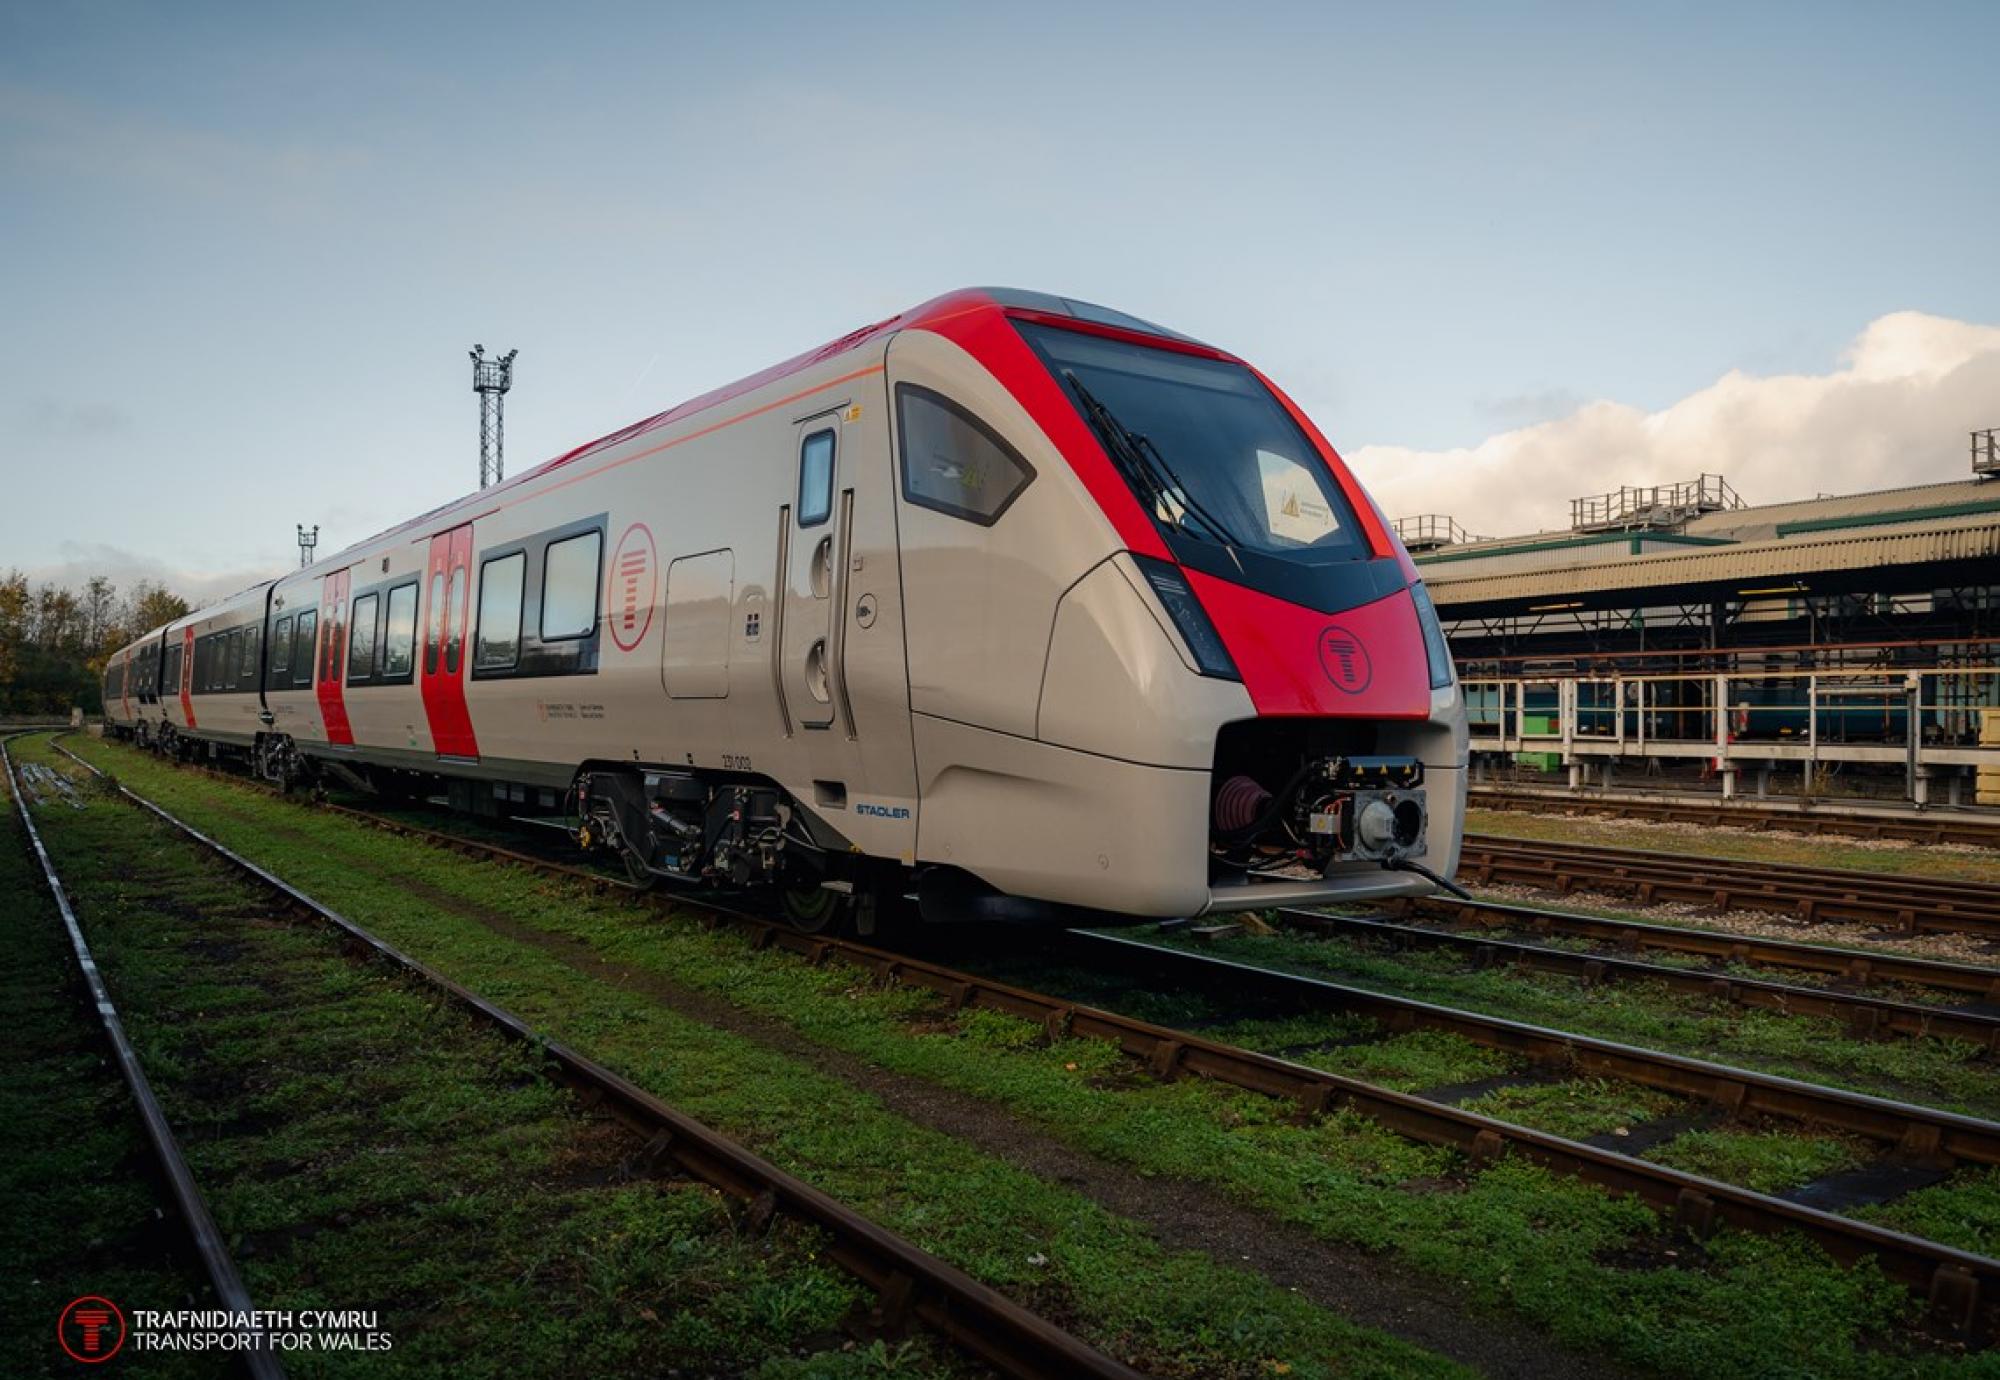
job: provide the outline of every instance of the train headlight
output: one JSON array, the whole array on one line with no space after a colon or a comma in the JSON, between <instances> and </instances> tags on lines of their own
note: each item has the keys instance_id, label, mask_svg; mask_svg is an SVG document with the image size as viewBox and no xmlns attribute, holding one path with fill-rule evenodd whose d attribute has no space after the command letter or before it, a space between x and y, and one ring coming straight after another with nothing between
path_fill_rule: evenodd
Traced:
<instances>
[{"instance_id":1,"label":"train headlight","mask_svg":"<svg viewBox=\"0 0 2000 1380\"><path fill-rule=\"evenodd\" d=\"M1416 609L1426 651L1431 689L1446 689L1454 682L1454 670L1452 657L1434 605L1423 583L1419 581L1409 587Z\"/></svg>"},{"instance_id":2,"label":"train headlight","mask_svg":"<svg viewBox=\"0 0 2000 1380\"><path fill-rule=\"evenodd\" d=\"M1218 633L1178 566L1168 562L1135 554L1132 558L1170 616L1204 676L1234 680L1242 679Z\"/></svg>"}]
</instances>

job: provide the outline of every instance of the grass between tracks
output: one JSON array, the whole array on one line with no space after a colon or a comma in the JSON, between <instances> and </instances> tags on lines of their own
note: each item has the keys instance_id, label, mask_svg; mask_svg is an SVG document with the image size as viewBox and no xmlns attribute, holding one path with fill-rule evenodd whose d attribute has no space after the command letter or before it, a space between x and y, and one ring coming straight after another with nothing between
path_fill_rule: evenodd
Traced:
<instances>
[{"instance_id":1,"label":"grass between tracks","mask_svg":"<svg viewBox=\"0 0 2000 1380\"><path fill-rule=\"evenodd\" d=\"M15 813L4 775L0 775L0 807L7 815L0 840L0 1025L7 1033L7 1055L0 1062L0 1237L0 1369L19 1378L73 1376L78 1368L55 1344L56 1323L68 1302L88 1293L125 1303L146 1299L168 1307L202 1295L200 1267L185 1256L175 1222L162 1216L171 1198L150 1171L151 1157L132 1102L87 1000L59 915L46 893ZM151 1372L163 1376L200 1375L206 1362L164 1358Z\"/></svg>"},{"instance_id":2,"label":"grass between tracks","mask_svg":"<svg viewBox=\"0 0 2000 1380\"><path fill-rule=\"evenodd\" d=\"M1837 836L1772 836L1740 830L1682 823L1492 810L1472 808L1465 813L1467 832L1517 839L1624 848L1782 864L2000 883L2000 852L1957 845L1941 846L1905 841L1843 839Z\"/></svg>"},{"instance_id":3,"label":"grass between tracks","mask_svg":"<svg viewBox=\"0 0 2000 1380\"><path fill-rule=\"evenodd\" d=\"M1803 1241L1724 1232L1697 1246L1666 1236L1651 1211L1509 1158L1477 1170L1454 1154L1414 1145L1350 1114L1298 1127L1283 1104L1196 1081L1159 1084L1095 1041L1040 1044L1038 1027L985 1013L942 1014L923 993L873 987L837 965L818 970L784 955L757 952L732 932L708 933L554 880L471 860L291 806L249 789L183 775L127 750L91 743L87 754L361 921L759 1147L995 1283L1031 1293L1055 1278L1115 1317L1120 1302L1089 1282L1101 1263L1069 1246L1065 1230L999 1171L959 1172L966 1152L922 1136L920 1150L828 1128L854 1097L815 1079L804 1102L786 1094L796 1072L770 1073L771 1086L742 1086L743 1063L764 1061L728 1038L693 1032L656 1006L561 968L541 949L499 936L460 914L480 907L582 944L624 970L707 991L881 1065L980 1096L1095 1154L1152 1173L1198 1181L1333 1240L1388 1253L1449 1283L1473 1305L1513 1308L1574 1345L1602 1347L1653 1371L1682 1374L1739 1373L1747 1357L1767 1375L1992 1374L1993 1362L1924 1349L1907 1331L1914 1304L1871 1268L1840 1269ZM1282 1316L1217 1307L1188 1293L1156 1293L1123 1306L1149 1314L1165 1336L1248 1328L1278 1355L1289 1336ZM1404 1077L1433 1083L1465 1057L1479 1078L1485 1052L1431 1048L1406 1036ZM412 885L426 887L434 904L413 900Z\"/></svg>"},{"instance_id":4,"label":"grass between tracks","mask_svg":"<svg viewBox=\"0 0 2000 1380\"><path fill-rule=\"evenodd\" d=\"M584 977L544 952L445 909L411 899L411 880L433 887L464 885L484 901L499 882L515 894L511 912L535 923L584 911L572 889L450 855L91 744L85 752L119 768L144 792L371 929L553 1035L608 1063L668 1100L1100 1346L1151 1373L1186 1376L1453 1375L1459 1368L1425 1352L1342 1319L1252 1274L1220 1266L1202 1254L1164 1252L1146 1233L1074 1194L889 1113L871 1096L739 1037L684 1018L655 1001ZM585 1243L551 1239L538 1259L552 1268L588 1270L590 1298L610 1309L633 1297L630 1282ZM436 1226L437 1237L484 1249L492 1223L476 1213ZM274 1114L273 1136L326 1089L309 1079ZM672 1222L646 1226L651 1240L628 1244L639 1260L672 1248ZM789 970L785 960L728 944L734 962L761 969ZM287 944L329 949L318 933L288 929ZM123 828L139 828L139 816L119 804ZM635 1233L650 1215L636 1207L627 1216ZM440 1261L435 1271L444 1280L464 1265ZM852 983L852 974L815 973L816 979ZM912 998L903 993L885 1000L907 1010ZM522 1363L519 1374L559 1371ZM245 817L283 830L245 827ZM623 1330L646 1332L627 1315Z\"/></svg>"},{"instance_id":5,"label":"grass between tracks","mask_svg":"<svg viewBox=\"0 0 2000 1380\"><path fill-rule=\"evenodd\" d=\"M1472 969L1463 954L1448 950L1385 951L1336 938L1284 930L1273 935L1238 935L1221 950L1227 957L1365 988L1688 1056L1698 1057L1989 1118L2000 1117L2000 1079L1974 1046L1960 1041L1896 1036L1871 1040L1854 1038L1841 1022L1742 1006L1631 979L1589 986L1574 978L1499 968ZM1198 940L1133 930L1128 936L1176 948L1201 949Z\"/></svg>"},{"instance_id":6,"label":"grass between tracks","mask_svg":"<svg viewBox=\"0 0 2000 1380\"><path fill-rule=\"evenodd\" d=\"M594 1375L659 1375L670 1366L768 1377L962 1373L934 1339L855 1347L837 1328L865 1294L824 1258L821 1234L782 1221L763 1237L740 1233L723 1196L690 1181L632 1173L636 1134L587 1113L520 1048L410 984L341 956L330 934L270 918L263 893L121 802L96 793L82 812L57 804L36 813L138 1052L254 1299L264 1308L375 1309L394 1341L391 1353L291 1353L284 1360L292 1374L574 1374L582 1357ZM42 1138L44 1169L105 1192L127 1178L85 1158L46 1125L22 1128ZM216 1373L218 1359L134 1352L117 1363L145 1374ZM130 1308L175 1308L178 1294L139 1279L111 1292L96 1277L83 1282ZM61 1241L65 1225L43 1218L38 1231Z\"/></svg>"}]
</instances>

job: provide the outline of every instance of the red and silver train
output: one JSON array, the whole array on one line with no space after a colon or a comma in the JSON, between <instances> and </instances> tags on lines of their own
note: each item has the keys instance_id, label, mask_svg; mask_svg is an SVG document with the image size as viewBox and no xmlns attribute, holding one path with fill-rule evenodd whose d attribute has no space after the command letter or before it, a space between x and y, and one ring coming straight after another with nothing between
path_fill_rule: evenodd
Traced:
<instances>
[{"instance_id":1,"label":"red and silver train","mask_svg":"<svg viewBox=\"0 0 2000 1380\"><path fill-rule=\"evenodd\" d=\"M564 818L585 847L615 850L635 876L777 889L802 925L828 924L882 896L915 896L924 916L1102 922L1425 893L1457 864L1465 787L1466 715L1443 634L1414 565L1375 506L1313 423L1259 371L1232 355L1126 315L1061 296L969 289L942 297L665 412L150 633L112 658L104 689L111 730L184 753L244 755L261 775L285 783L330 776L392 794L446 791L459 808Z\"/></svg>"}]
</instances>

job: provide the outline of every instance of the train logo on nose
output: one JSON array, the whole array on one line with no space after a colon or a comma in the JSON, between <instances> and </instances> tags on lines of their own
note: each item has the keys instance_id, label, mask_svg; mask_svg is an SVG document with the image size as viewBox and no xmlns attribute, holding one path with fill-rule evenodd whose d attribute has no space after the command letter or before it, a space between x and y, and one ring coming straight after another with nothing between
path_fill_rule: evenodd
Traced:
<instances>
[{"instance_id":1,"label":"train logo on nose","mask_svg":"<svg viewBox=\"0 0 2000 1380\"><path fill-rule=\"evenodd\" d=\"M1366 690L1372 681L1372 662L1365 647L1359 638L1340 625L1329 625L1319 633L1319 656L1322 667L1331 684L1343 693L1356 694Z\"/></svg>"}]
</instances>

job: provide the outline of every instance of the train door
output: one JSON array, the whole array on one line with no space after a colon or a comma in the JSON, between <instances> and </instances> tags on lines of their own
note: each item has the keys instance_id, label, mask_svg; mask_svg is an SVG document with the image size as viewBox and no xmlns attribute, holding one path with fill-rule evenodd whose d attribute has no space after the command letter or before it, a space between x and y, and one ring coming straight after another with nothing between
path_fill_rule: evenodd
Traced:
<instances>
[{"instance_id":1,"label":"train door","mask_svg":"<svg viewBox=\"0 0 2000 1380\"><path fill-rule=\"evenodd\" d=\"M781 726L811 779L788 781L798 795L864 849L879 856L912 856L917 791L909 715L887 419L872 407L845 404L797 422L791 433L788 501L782 503L772 628Z\"/></svg>"},{"instance_id":2,"label":"train door","mask_svg":"<svg viewBox=\"0 0 2000 1380\"><path fill-rule=\"evenodd\" d=\"M784 701L798 729L829 730L839 715L839 681L835 642L845 623L838 615L843 602L848 545L851 540L852 489L841 495L842 462L839 413L827 413L799 424L796 437L797 486L788 521L786 565L780 631Z\"/></svg>"},{"instance_id":3,"label":"train door","mask_svg":"<svg viewBox=\"0 0 2000 1380\"><path fill-rule=\"evenodd\" d=\"M319 624L319 648L315 679L316 693L327 742L332 745L353 746L354 740L345 705L343 688L348 622L348 601L351 583L351 571L341 570L326 576L322 582Z\"/></svg>"},{"instance_id":4,"label":"train door","mask_svg":"<svg viewBox=\"0 0 2000 1380\"><path fill-rule=\"evenodd\" d=\"M436 753L441 757L476 759L478 751L466 701L467 639L471 579L472 527L468 524L432 537L424 587L423 608L424 648L419 667L420 691Z\"/></svg>"}]
</instances>

